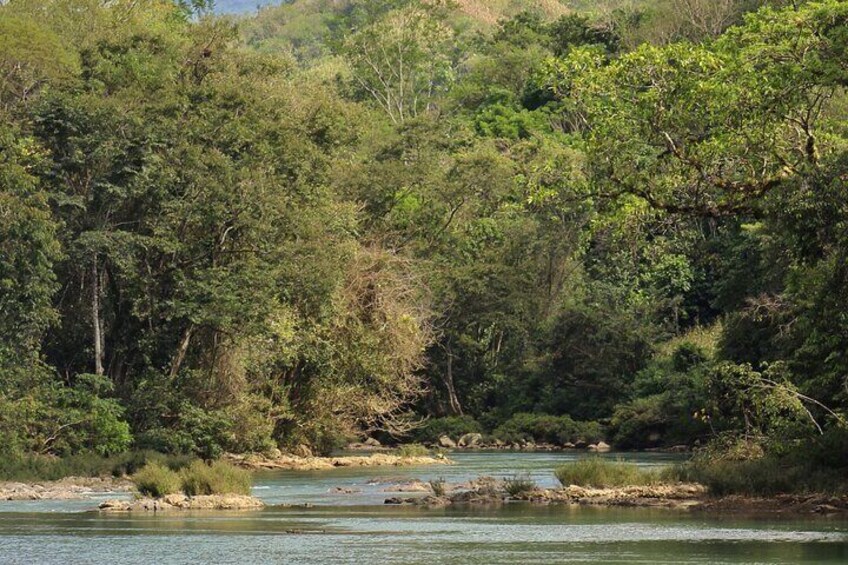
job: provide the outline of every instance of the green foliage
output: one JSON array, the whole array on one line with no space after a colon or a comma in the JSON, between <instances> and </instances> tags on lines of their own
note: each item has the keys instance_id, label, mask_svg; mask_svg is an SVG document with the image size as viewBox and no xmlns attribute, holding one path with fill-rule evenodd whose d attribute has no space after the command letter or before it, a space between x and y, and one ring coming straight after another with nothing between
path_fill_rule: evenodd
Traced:
<instances>
[{"instance_id":1,"label":"green foliage","mask_svg":"<svg viewBox=\"0 0 848 565\"><path fill-rule=\"evenodd\" d=\"M700 458L684 466L678 471L682 480L701 483L709 489L710 493L718 496L734 494L753 496L771 496L777 494L842 493L847 486L844 473L829 467L803 461L798 458L784 458L772 456L768 456L749 460L737 460Z\"/></svg>"},{"instance_id":2,"label":"green foliage","mask_svg":"<svg viewBox=\"0 0 848 565\"><path fill-rule=\"evenodd\" d=\"M221 494L234 494L249 495L251 491L251 476L248 471L238 468L224 461L217 461L210 464L198 460L182 470L179 474L182 491L189 496Z\"/></svg>"},{"instance_id":3,"label":"green foliage","mask_svg":"<svg viewBox=\"0 0 848 565\"><path fill-rule=\"evenodd\" d=\"M155 497L159 497L180 492L183 488L182 481L180 474L158 463L153 462L146 465L131 477L139 493L146 496Z\"/></svg>"},{"instance_id":4,"label":"green foliage","mask_svg":"<svg viewBox=\"0 0 848 565\"><path fill-rule=\"evenodd\" d=\"M424 445L414 443L412 444L405 444L400 446L396 451L398 456L403 457L421 457L430 455L430 451Z\"/></svg>"},{"instance_id":5,"label":"green foliage","mask_svg":"<svg viewBox=\"0 0 848 565\"><path fill-rule=\"evenodd\" d=\"M536 442L560 445L567 442L574 442L580 440L588 442L594 442L602 439L604 435L602 427L596 422L576 422L567 416L554 416L542 414L520 413L515 415L492 431L494 436L505 441L514 442L525 440L532 440Z\"/></svg>"},{"instance_id":6,"label":"green foliage","mask_svg":"<svg viewBox=\"0 0 848 565\"><path fill-rule=\"evenodd\" d=\"M521 476L517 475L504 480L504 488L510 497L514 498L529 494L536 490L537 488L536 482L528 476Z\"/></svg>"},{"instance_id":7,"label":"green foliage","mask_svg":"<svg viewBox=\"0 0 848 565\"><path fill-rule=\"evenodd\" d=\"M206 15L207 2L112 2L20 0L0 6L0 294L0 438L4 454L117 453L133 446L214 458L226 452L306 443L325 454L367 430L425 441L493 429L505 439L553 442L600 439L603 420L619 447L640 447L741 437L782 458L787 439L815 443L840 425L848 405L848 294L846 71L848 8L839 0L787 4L747 1L668 0L607 4L546 2L529 12L521 2L339 2L308 0L267 8L238 22ZM412 431L421 416L457 416L463 419L432 419L415 435Z\"/></svg>"},{"instance_id":8,"label":"green foliage","mask_svg":"<svg viewBox=\"0 0 848 565\"><path fill-rule=\"evenodd\" d=\"M176 471L186 465L192 460L189 456L171 456L149 451L129 451L114 456L104 457L94 453L81 453L61 458L47 455L26 455L9 453L0 458L0 476L3 480L26 481L35 481L58 480L68 476L87 477L98 477L109 476L122 477L134 474L149 463L153 462Z\"/></svg>"},{"instance_id":9,"label":"green foliage","mask_svg":"<svg viewBox=\"0 0 848 565\"><path fill-rule=\"evenodd\" d=\"M619 461L613 461L596 457L590 457L558 467L555 471L555 475L563 486L573 485L600 488L607 488L629 486L647 486L659 484L664 480L661 473L655 470L641 468L636 465Z\"/></svg>"}]
</instances>

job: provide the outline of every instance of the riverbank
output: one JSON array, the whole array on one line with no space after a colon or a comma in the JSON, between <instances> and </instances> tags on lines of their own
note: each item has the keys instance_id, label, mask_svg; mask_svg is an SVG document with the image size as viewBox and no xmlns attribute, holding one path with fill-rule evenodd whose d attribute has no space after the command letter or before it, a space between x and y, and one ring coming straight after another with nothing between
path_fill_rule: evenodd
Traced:
<instances>
[{"instance_id":1,"label":"riverbank","mask_svg":"<svg viewBox=\"0 0 848 565\"><path fill-rule=\"evenodd\" d=\"M450 465L453 461L443 456L406 456L383 453L376 453L366 456L354 456L320 457L315 456L303 457L290 454L283 454L273 457L260 454L250 454L244 455L226 454L223 459L237 466L251 470L282 470L305 471L328 470L344 467L400 467L434 465Z\"/></svg>"},{"instance_id":2,"label":"riverbank","mask_svg":"<svg viewBox=\"0 0 848 565\"><path fill-rule=\"evenodd\" d=\"M41 481L30 483L11 481L0 482L0 500L12 501L33 500L74 500L90 498L90 494L121 492L130 492L134 489L132 481L125 478L101 477L67 477L56 481Z\"/></svg>"}]
</instances>

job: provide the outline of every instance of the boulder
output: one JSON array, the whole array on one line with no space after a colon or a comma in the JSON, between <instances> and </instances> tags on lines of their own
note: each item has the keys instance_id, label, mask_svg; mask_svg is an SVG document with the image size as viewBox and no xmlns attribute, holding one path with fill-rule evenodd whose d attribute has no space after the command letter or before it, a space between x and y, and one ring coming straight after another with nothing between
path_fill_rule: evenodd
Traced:
<instances>
[{"instance_id":1,"label":"boulder","mask_svg":"<svg viewBox=\"0 0 848 565\"><path fill-rule=\"evenodd\" d=\"M444 435L439 438L439 446L445 448L456 448L457 446L455 442L449 437Z\"/></svg>"},{"instance_id":2,"label":"boulder","mask_svg":"<svg viewBox=\"0 0 848 565\"><path fill-rule=\"evenodd\" d=\"M460 437L458 441L458 446L463 447L474 447L478 446L481 442L483 438L482 434L478 433L467 433Z\"/></svg>"},{"instance_id":3,"label":"boulder","mask_svg":"<svg viewBox=\"0 0 848 565\"><path fill-rule=\"evenodd\" d=\"M574 442L574 448L579 449L585 449L588 447L588 443L584 440L581 439Z\"/></svg>"},{"instance_id":4,"label":"boulder","mask_svg":"<svg viewBox=\"0 0 848 565\"><path fill-rule=\"evenodd\" d=\"M364 445L371 447L380 447L381 443L377 440L374 438L369 437L364 441Z\"/></svg>"},{"instance_id":5,"label":"boulder","mask_svg":"<svg viewBox=\"0 0 848 565\"><path fill-rule=\"evenodd\" d=\"M596 444L597 451L600 452L606 452L611 450L611 446L603 441L601 441Z\"/></svg>"},{"instance_id":6,"label":"boulder","mask_svg":"<svg viewBox=\"0 0 848 565\"><path fill-rule=\"evenodd\" d=\"M571 442L566 442L561 446L565 449L571 449L575 448L575 444Z\"/></svg>"}]
</instances>

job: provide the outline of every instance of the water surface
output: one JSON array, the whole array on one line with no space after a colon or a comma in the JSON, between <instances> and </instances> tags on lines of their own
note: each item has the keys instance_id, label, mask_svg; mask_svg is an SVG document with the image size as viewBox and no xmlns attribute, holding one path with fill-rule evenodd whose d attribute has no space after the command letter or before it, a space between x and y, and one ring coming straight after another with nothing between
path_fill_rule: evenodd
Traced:
<instances>
[{"instance_id":1,"label":"water surface","mask_svg":"<svg viewBox=\"0 0 848 565\"><path fill-rule=\"evenodd\" d=\"M93 506L92 501L0 502L0 563L118 563L141 564L198 563L400 563L404 564L579 563L848 563L848 521L821 518L757 519L707 516L663 509L585 508L509 504L499 508L457 508L431 509L383 506L384 488L393 482L443 477L449 482L459 482L482 475L505 477L518 473L529 475L542 485L553 485L552 467L578 455L565 453L459 453L454 466L410 468L361 468L309 473L275 472L258 475L255 493L270 504L304 504L308 506L271 507L259 512L138 515L105 515L80 509ZM675 457L656 454L626 455L641 465L663 465L673 461ZM351 495L334 494L329 490L338 486L362 491Z\"/></svg>"}]
</instances>

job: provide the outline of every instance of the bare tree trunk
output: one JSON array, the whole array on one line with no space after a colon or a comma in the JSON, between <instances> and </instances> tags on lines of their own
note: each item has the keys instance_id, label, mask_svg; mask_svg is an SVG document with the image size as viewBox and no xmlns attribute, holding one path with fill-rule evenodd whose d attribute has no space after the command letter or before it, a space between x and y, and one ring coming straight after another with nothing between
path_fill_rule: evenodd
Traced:
<instances>
[{"instance_id":1,"label":"bare tree trunk","mask_svg":"<svg viewBox=\"0 0 848 565\"><path fill-rule=\"evenodd\" d=\"M190 324L184 332L176 353L172 361L169 375L170 379L174 379L178 372L184 360L189 347L194 328L193 324Z\"/></svg>"},{"instance_id":2,"label":"bare tree trunk","mask_svg":"<svg viewBox=\"0 0 848 565\"><path fill-rule=\"evenodd\" d=\"M446 354L446 366L445 383L448 394L449 406L451 415L464 415L456 392L453 376L453 358L452 349L449 341L445 348Z\"/></svg>"},{"instance_id":3,"label":"bare tree trunk","mask_svg":"<svg viewBox=\"0 0 848 565\"><path fill-rule=\"evenodd\" d=\"M91 269L92 287L92 312L93 334L95 365L95 373L98 375L104 375L103 362L104 357L103 348L102 323L100 313L100 282L96 255L92 261Z\"/></svg>"}]
</instances>

